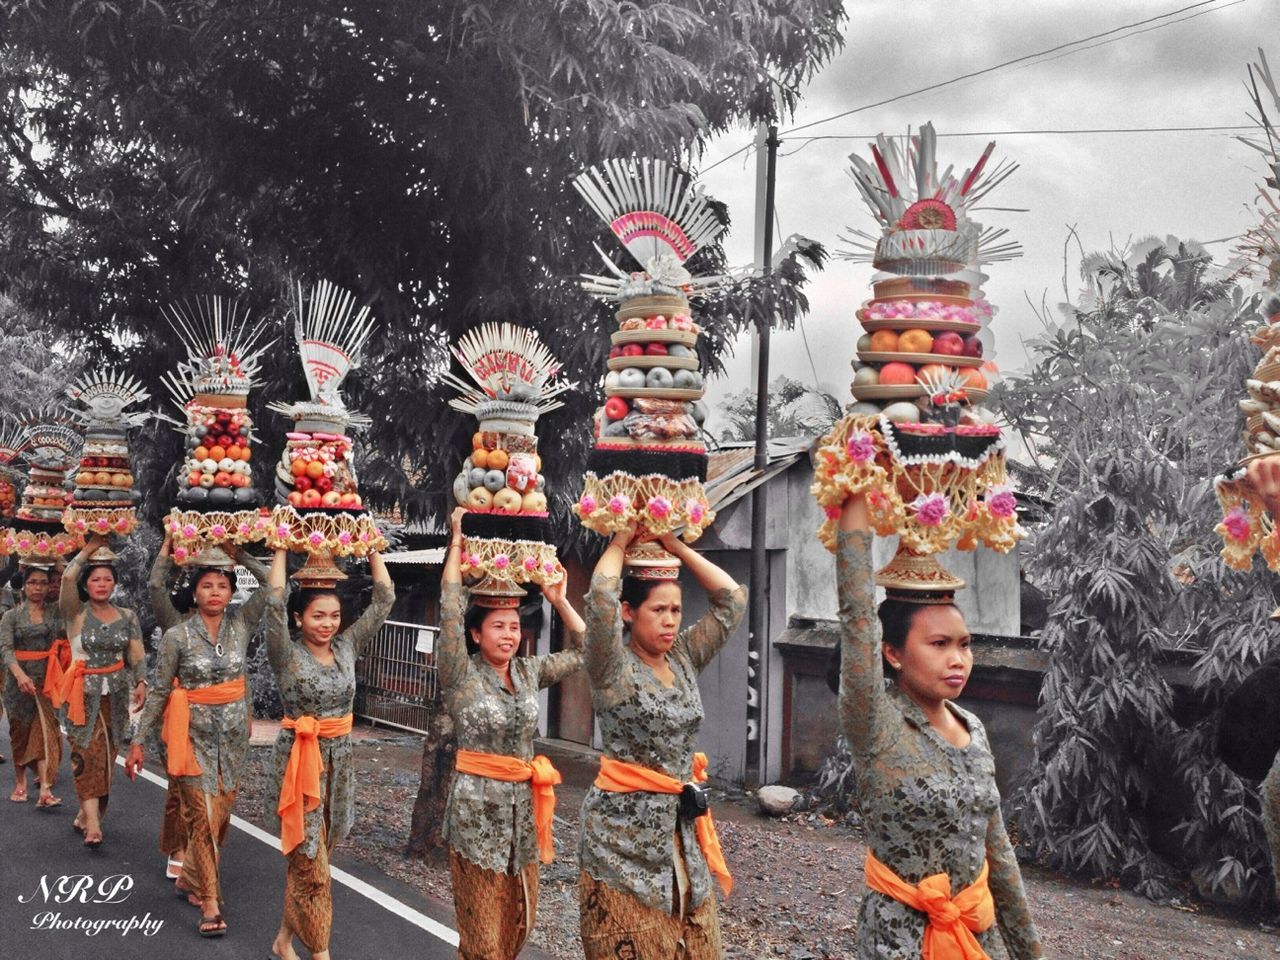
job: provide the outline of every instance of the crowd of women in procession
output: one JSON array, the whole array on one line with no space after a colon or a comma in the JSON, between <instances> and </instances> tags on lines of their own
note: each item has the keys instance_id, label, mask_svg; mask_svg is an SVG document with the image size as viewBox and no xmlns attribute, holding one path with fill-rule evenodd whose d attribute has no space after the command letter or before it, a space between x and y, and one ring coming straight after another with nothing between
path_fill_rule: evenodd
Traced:
<instances>
[{"instance_id":1,"label":"crowd of women in procession","mask_svg":"<svg viewBox=\"0 0 1280 960\"><path fill-rule=\"evenodd\" d=\"M581 942L587 958L723 957L714 887L728 894L733 882L705 800L706 758L695 750L703 713L696 677L737 629L746 605L746 588L670 533L659 541L708 594L709 612L682 630L682 594L673 569L623 565L642 532L629 529L614 536L595 568L583 616L569 603L563 583L543 590L569 631L564 652L519 658L521 589L512 584L463 586L461 510L457 511L444 572L437 663L445 705L456 722L459 751L445 820L462 957L516 957L536 922L539 864L551 861L555 769L534 751L540 690L586 668L604 745L599 775L585 797L578 848ZM354 771L350 738L355 661L390 611L395 593L380 555L369 557L375 590L369 607L347 628L336 591L307 585L288 594L286 552L277 551L269 568L246 555L209 550L177 569L166 541L149 580L156 619L164 629L149 684L138 616L113 602L116 557L95 537L65 569L51 599L53 569L29 564L21 570L21 600L0 622L17 786L10 800L26 801L28 769L36 775L39 808L59 806L53 787L65 730L79 805L74 824L87 848L102 845L115 756L125 742L130 708L141 711L126 756L131 777L153 753L171 774L160 848L171 857L175 886L200 908L199 934L222 936L220 852L248 749L252 712L245 672L250 637L261 627L287 714L274 749L275 818L287 862L284 912L272 953L294 958L294 939L324 960L332 922L328 857L354 820ZM866 955L1040 958L1042 952L1001 817L990 748L979 719L950 703L962 690L972 664L967 628L949 596L889 598L876 616L865 501L857 494L842 511L837 583L844 634L840 707L843 726L858 759L861 801L869 834L868 885L859 933ZM244 604L230 610L238 561L262 584ZM177 594L170 595L175 568L183 573Z\"/></svg>"}]
</instances>

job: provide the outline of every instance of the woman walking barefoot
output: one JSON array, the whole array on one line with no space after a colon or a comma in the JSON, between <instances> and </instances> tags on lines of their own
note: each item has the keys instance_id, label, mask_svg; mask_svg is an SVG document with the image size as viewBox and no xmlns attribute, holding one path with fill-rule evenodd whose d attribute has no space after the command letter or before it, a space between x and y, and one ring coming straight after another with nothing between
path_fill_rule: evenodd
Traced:
<instances>
[{"instance_id":1,"label":"woman walking barefoot","mask_svg":"<svg viewBox=\"0 0 1280 960\"><path fill-rule=\"evenodd\" d=\"M972 667L969 631L952 601L959 582L927 592L899 583L876 613L871 562L872 539L863 494L848 498L841 514L837 558L842 654L839 703L842 726L854 756L860 802L868 836L866 874L869 891L862 903L858 931L860 960L902 960L941 955L978 959L1012 957L1016 960L1040 959L1043 950L1028 910L1020 872L1002 820L990 746L980 720L951 702L962 693ZM895 682L884 684L886 665Z\"/></svg>"},{"instance_id":2,"label":"woman walking barefoot","mask_svg":"<svg viewBox=\"0 0 1280 960\"><path fill-rule=\"evenodd\" d=\"M369 557L374 592L369 606L354 624L342 631L342 606L335 588L341 573L335 569L316 574L310 565L294 576L302 589L290 600L291 618L284 604L287 552L278 549L270 573L271 598L267 616L268 656L280 688L285 717L274 747L273 766L275 789L267 792L272 800L267 814L278 821L282 850L287 859L283 917L271 948L274 958L297 960L292 941L296 935L315 960L328 960L333 917L329 856L335 845L347 836L354 823L355 771L350 734L356 685L355 663L390 613L395 598L394 587L381 555L374 551Z\"/></svg>"},{"instance_id":3,"label":"woman walking barefoot","mask_svg":"<svg viewBox=\"0 0 1280 960\"><path fill-rule=\"evenodd\" d=\"M132 610L114 605L110 599L116 585L115 560L102 537L94 536L68 566L61 580L60 607L73 658L57 697L71 750L71 766L80 807L73 826L84 834L84 844L94 849L103 843L102 820L107 807L117 751L127 731L129 707L139 708L146 694L145 657L138 618Z\"/></svg>"},{"instance_id":4,"label":"woman walking barefoot","mask_svg":"<svg viewBox=\"0 0 1280 960\"><path fill-rule=\"evenodd\" d=\"M248 643L266 608L270 593L262 587L237 610L227 611L235 589L234 561L223 553L210 550L192 574L192 594L197 613L163 633L155 669L156 685L149 693L125 765L131 778L144 766L144 741L163 713L168 777L178 779L188 845L179 883L202 902L198 932L205 937L224 936L228 927L221 913L220 855L250 741L245 672Z\"/></svg>"},{"instance_id":5,"label":"woman walking barefoot","mask_svg":"<svg viewBox=\"0 0 1280 960\"><path fill-rule=\"evenodd\" d=\"M451 538L442 580L440 640L437 650L438 676L446 709L454 719L458 742L457 769L445 813L444 835L450 847L451 876L462 960L510 960L518 955L536 922L540 862L551 862L554 854L551 831L555 799L553 790L560 777L546 757L534 755L533 740L537 736L539 692L582 668L583 620L567 601L565 581L542 590L568 628L568 650L543 656L516 657L522 635L518 606L525 591L514 583L486 580L469 592L461 583L462 507L453 512Z\"/></svg>"},{"instance_id":6,"label":"woman walking barefoot","mask_svg":"<svg viewBox=\"0 0 1280 960\"><path fill-rule=\"evenodd\" d=\"M696 674L709 664L739 624L746 607L746 591L724 571L669 534L659 542L674 560L658 566L631 566L621 581L626 553L635 536L634 529L616 535L597 564L587 601L586 653L593 702L605 745L600 774L583 801L579 890L581 935L587 960L611 960L628 955L654 960L718 960L723 954L712 875L727 894L732 885L708 811L695 812L696 781L705 780L706 757L694 750L703 715ZM708 594L710 610L693 626L681 630L683 592L675 577L682 562Z\"/></svg>"},{"instance_id":7,"label":"woman walking barefoot","mask_svg":"<svg viewBox=\"0 0 1280 960\"><path fill-rule=\"evenodd\" d=\"M56 605L47 604L51 565L33 564L26 564L20 572L22 601L0 618L0 661L5 669L4 702L8 710L16 786L9 799L14 802L26 802L28 795L27 770L36 774L39 793L36 808L50 809L61 805L61 800L51 792L61 760L61 734L52 698L60 687L65 666L69 664L69 649Z\"/></svg>"}]
</instances>

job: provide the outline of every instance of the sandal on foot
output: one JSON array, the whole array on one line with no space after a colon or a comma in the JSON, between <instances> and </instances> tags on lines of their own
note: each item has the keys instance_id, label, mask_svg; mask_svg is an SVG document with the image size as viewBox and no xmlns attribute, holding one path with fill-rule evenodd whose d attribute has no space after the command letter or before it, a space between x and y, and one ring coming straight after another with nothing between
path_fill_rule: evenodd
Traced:
<instances>
[{"instance_id":1,"label":"sandal on foot","mask_svg":"<svg viewBox=\"0 0 1280 960\"><path fill-rule=\"evenodd\" d=\"M103 837L102 833L99 829L98 831L85 831L83 845L87 847L95 849L101 846L103 842Z\"/></svg>"},{"instance_id":2,"label":"sandal on foot","mask_svg":"<svg viewBox=\"0 0 1280 960\"><path fill-rule=\"evenodd\" d=\"M213 917L202 917L198 924L198 932L201 937L209 938L218 937L225 935L227 931L227 926L221 914L218 914Z\"/></svg>"},{"instance_id":3,"label":"sandal on foot","mask_svg":"<svg viewBox=\"0 0 1280 960\"><path fill-rule=\"evenodd\" d=\"M11 802L20 803L25 803L29 799L26 787L18 788L15 787L14 791L10 794L9 799Z\"/></svg>"},{"instance_id":4,"label":"sandal on foot","mask_svg":"<svg viewBox=\"0 0 1280 960\"><path fill-rule=\"evenodd\" d=\"M62 805L62 800L51 794L42 794L37 801L36 806L39 809L51 809Z\"/></svg>"}]
</instances>

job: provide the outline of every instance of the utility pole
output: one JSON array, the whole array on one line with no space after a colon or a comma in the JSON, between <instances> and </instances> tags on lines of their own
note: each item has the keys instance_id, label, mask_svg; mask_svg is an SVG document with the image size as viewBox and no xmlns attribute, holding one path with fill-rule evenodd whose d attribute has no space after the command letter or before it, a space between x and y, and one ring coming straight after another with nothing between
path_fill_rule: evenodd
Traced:
<instances>
[{"instance_id":1,"label":"utility pole","mask_svg":"<svg viewBox=\"0 0 1280 960\"><path fill-rule=\"evenodd\" d=\"M766 774L762 745L767 721L765 668L768 660L768 627L766 623L769 587L768 555L766 550L768 489L762 482L752 492L751 564L748 617L748 676L746 778L748 784L762 786ZM763 183L757 180L758 188L763 187L763 198L757 197L757 255L764 278L771 275L776 176L777 124L770 124L762 131L764 151ZM762 311L756 319L757 330L754 354L757 391L755 419L755 471L762 472L768 468L768 389L770 334L774 318L772 311Z\"/></svg>"}]
</instances>

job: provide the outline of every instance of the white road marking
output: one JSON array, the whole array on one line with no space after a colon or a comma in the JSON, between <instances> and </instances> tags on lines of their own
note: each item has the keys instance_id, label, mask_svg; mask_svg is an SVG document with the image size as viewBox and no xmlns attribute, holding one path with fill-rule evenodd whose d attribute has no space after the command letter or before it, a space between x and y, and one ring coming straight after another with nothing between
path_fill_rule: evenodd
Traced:
<instances>
[{"instance_id":1,"label":"white road marking","mask_svg":"<svg viewBox=\"0 0 1280 960\"><path fill-rule=\"evenodd\" d=\"M330 866L332 879L394 914L422 929L452 947L459 946L459 936L457 932L362 880L337 867ZM231 818L232 825L279 852L280 846L278 838L253 824L233 814ZM139 770L140 776L164 789L168 788L168 780L148 770ZM124 758L117 757L117 764L124 766Z\"/></svg>"}]
</instances>

